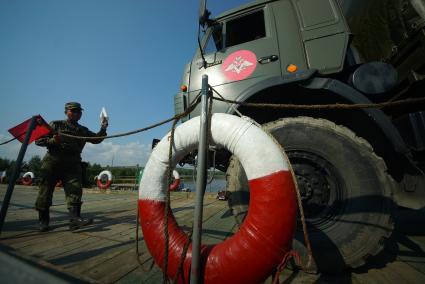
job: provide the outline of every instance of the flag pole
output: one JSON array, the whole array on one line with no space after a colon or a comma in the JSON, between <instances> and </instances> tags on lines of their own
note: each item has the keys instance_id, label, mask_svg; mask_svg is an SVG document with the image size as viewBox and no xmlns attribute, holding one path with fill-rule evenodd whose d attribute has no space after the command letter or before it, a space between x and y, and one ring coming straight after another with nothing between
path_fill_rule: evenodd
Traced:
<instances>
[{"instance_id":1,"label":"flag pole","mask_svg":"<svg viewBox=\"0 0 425 284\"><path fill-rule=\"evenodd\" d=\"M15 184L20 172L22 163L29 141L33 131L36 125L37 116L32 116L26 135L20 149L14 170L8 184L7 190L3 201L0 213L0 235L1 235L3 227L4 222L11 198L14 188Z\"/></svg>"}]
</instances>

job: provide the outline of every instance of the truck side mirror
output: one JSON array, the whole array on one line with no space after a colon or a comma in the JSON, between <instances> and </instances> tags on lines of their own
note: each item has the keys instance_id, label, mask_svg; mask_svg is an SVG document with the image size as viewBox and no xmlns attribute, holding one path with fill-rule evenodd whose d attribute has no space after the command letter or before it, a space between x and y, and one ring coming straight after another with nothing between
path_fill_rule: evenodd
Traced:
<instances>
[{"instance_id":1,"label":"truck side mirror","mask_svg":"<svg viewBox=\"0 0 425 284\"><path fill-rule=\"evenodd\" d=\"M206 8L206 0L200 0L199 15L199 26L200 24L203 28L207 22L209 18L210 13Z\"/></svg>"}]
</instances>

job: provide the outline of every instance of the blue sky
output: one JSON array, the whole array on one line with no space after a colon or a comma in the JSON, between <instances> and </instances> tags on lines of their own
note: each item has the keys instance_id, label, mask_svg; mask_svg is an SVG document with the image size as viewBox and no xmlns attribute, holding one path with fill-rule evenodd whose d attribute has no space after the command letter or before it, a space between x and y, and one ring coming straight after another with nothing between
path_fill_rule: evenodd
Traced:
<instances>
[{"instance_id":1,"label":"blue sky","mask_svg":"<svg viewBox=\"0 0 425 284\"><path fill-rule=\"evenodd\" d=\"M110 117L109 135L141 128L173 116L173 96L178 91L184 65L191 60L196 48L198 0L179 1L161 0L152 1L136 0L0 0L0 142L11 138L7 130L36 114L41 114L47 121L64 119L64 104L69 101L79 101L85 109L80 123L95 132L99 129L99 115L101 108L105 107ZM145 164L150 153L150 145L153 138L162 138L172 125L168 125L128 137L109 139L98 145L87 144L83 152L83 160L104 165L126 165ZM213 15L248 1L239 0L225 1L211 1L207 3ZM21 144L16 141L0 147L0 158L16 159ZM26 161L34 155L44 156L45 149L31 144L27 150Z\"/></svg>"}]
</instances>

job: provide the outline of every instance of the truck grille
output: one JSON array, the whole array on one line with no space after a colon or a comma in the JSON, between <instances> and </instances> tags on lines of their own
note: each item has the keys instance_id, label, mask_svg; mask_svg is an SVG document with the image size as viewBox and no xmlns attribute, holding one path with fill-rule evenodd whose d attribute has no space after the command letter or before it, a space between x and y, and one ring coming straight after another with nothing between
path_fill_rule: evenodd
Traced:
<instances>
[{"instance_id":1,"label":"truck grille","mask_svg":"<svg viewBox=\"0 0 425 284\"><path fill-rule=\"evenodd\" d=\"M174 100L174 108L175 114L179 114L184 112L186 109L185 95L183 93L179 93L175 95ZM183 121L187 119L188 118L182 118Z\"/></svg>"}]
</instances>

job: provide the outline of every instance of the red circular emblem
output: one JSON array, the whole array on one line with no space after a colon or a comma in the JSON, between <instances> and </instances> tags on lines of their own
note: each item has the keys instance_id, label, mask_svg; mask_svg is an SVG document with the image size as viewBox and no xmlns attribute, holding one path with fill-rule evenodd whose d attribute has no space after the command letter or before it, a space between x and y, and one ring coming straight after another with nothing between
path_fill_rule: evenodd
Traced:
<instances>
[{"instance_id":1,"label":"red circular emblem","mask_svg":"<svg viewBox=\"0 0 425 284\"><path fill-rule=\"evenodd\" d=\"M229 55L224 61L222 65L222 71L227 79L233 81L242 80L246 78L252 74L256 70L257 60L256 55L252 52L248 50L239 50Z\"/></svg>"}]
</instances>

